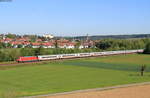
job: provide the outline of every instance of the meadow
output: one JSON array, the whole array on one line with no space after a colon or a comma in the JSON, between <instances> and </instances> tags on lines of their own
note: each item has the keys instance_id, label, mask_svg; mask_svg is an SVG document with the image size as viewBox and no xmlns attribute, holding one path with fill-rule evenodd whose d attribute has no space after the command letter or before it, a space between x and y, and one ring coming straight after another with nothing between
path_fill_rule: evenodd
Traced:
<instances>
[{"instance_id":1,"label":"meadow","mask_svg":"<svg viewBox=\"0 0 150 98\"><path fill-rule=\"evenodd\" d=\"M12 66L0 66L0 97L13 96L27 96L45 94L55 93L62 92L77 90L83 89L96 88L105 87L124 84L137 83L150 81L150 55L138 54L132 54L128 55L121 55L105 57L85 58L80 59L68 60L46 62L35 64L22 65ZM142 64L146 64L146 73L145 71L143 78L140 74L140 68Z\"/></svg>"}]
</instances>

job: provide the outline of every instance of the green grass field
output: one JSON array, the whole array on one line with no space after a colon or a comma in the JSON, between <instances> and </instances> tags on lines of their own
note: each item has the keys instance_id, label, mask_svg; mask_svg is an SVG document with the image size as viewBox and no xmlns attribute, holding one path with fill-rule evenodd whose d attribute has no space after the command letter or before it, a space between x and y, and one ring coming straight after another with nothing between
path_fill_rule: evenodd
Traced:
<instances>
[{"instance_id":1,"label":"green grass field","mask_svg":"<svg viewBox=\"0 0 150 98\"><path fill-rule=\"evenodd\" d=\"M70 91L82 89L96 88L103 87L132 83L145 82L150 81L150 55L137 54L134 54L130 55L123 55L115 56L103 57L91 58L87 58L72 60L67 60L50 62L38 64L32 64L30 67L29 65L8 67L9 66L0 67L0 96L5 97L3 96L8 96L12 95L16 96L25 96L36 95L54 93ZM139 76L140 64L145 64L147 65L147 69L145 74L143 77Z\"/></svg>"}]
</instances>

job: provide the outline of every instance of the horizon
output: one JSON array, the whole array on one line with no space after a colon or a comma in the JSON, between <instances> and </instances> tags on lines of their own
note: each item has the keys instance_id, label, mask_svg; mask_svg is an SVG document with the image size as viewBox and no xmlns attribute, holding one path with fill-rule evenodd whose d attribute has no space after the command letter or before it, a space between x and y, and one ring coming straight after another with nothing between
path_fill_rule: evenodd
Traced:
<instances>
[{"instance_id":1,"label":"horizon","mask_svg":"<svg viewBox=\"0 0 150 98\"><path fill-rule=\"evenodd\" d=\"M103 34L99 35L89 35L87 36L92 36L90 37L95 36L126 36L139 35L150 35L149 33L139 33L135 34L116 34L102 35ZM1 34L7 35L8 34L13 34L21 36L26 35L31 35L42 36L47 34L48 33L44 34L38 34L40 35L36 34L23 34L9 33L0 33ZM56 36L52 34L49 34L55 37L84 37L88 35L86 33L86 35L72 36Z\"/></svg>"},{"instance_id":2,"label":"horizon","mask_svg":"<svg viewBox=\"0 0 150 98\"><path fill-rule=\"evenodd\" d=\"M62 1L54 0L45 0L41 1L33 0L26 0L22 1L16 0L12 0L12 2L0 2L0 10L1 14L0 19L0 25L1 29L0 30L0 34L8 32L18 34L36 34L40 35L47 34L51 34L57 36L85 36L88 34L93 36L94 35L121 35L144 34L150 34L150 28L148 27L150 24L150 7L149 5L150 1L148 0L141 0L143 1L137 0L121 0L123 1L117 0L81 0L71 0L73 1L67 0L60 0Z\"/></svg>"}]
</instances>

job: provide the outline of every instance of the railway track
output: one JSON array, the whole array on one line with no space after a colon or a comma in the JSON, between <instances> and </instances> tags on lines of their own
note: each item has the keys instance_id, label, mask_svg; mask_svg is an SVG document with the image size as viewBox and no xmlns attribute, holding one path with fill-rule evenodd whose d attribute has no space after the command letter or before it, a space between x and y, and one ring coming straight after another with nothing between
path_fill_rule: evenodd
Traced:
<instances>
[{"instance_id":1,"label":"railway track","mask_svg":"<svg viewBox=\"0 0 150 98\"><path fill-rule=\"evenodd\" d=\"M13 66L17 65L21 65L30 63L34 63L35 62L31 62L21 63L16 62L12 63L8 63L4 64L6 63L0 64L0 66L12 66L15 65Z\"/></svg>"}]
</instances>

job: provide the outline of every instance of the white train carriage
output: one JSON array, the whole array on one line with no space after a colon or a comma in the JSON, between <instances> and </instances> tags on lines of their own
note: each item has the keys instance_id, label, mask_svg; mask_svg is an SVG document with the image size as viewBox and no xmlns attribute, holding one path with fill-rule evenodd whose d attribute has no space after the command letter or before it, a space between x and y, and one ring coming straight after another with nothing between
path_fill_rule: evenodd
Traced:
<instances>
[{"instance_id":1,"label":"white train carriage","mask_svg":"<svg viewBox=\"0 0 150 98\"><path fill-rule=\"evenodd\" d=\"M126 53L123 51L113 51L113 55L122 54Z\"/></svg>"},{"instance_id":2,"label":"white train carriage","mask_svg":"<svg viewBox=\"0 0 150 98\"><path fill-rule=\"evenodd\" d=\"M61 57L59 58L63 58L61 59L66 58L74 58L79 57L79 54L63 54L59 56Z\"/></svg>"},{"instance_id":3,"label":"white train carriage","mask_svg":"<svg viewBox=\"0 0 150 98\"><path fill-rule=\"evenodd\" d=\"M80 56L78 57L88 57L93 55L90 53L79 53Z\"/></svg>"},{"instance_id":4,"label":"white train carriage","mask_svg":"<svg viewBox=\"0 0 150 98\"><path fill-rule=\"evenodd\" d=\"M94 52L93 51L92 56L99 56L103 55L102 52Z\"/></svg>"},{"instance_id":5,"label":"white train carriage","mask_svg":"<svg viewBox=\"0 0 150 98\"><path fill-rule=\"evenodd\" d=\"M119 54L115 52L117 51L109 51L107 55L112 55Z\"/></svg>"},{"instance_id":6,"label":"white train carriage","mask_svg":"<svg viewBox=\"0 0 150 98\"><path fill-rule=\"evenodd\" d=\"M125 50L124 53L126 54L137 53L137 50Z\"/></svg>"},{"instance_id":7,"label":"white train carriage","mask_svg":"<svg viewBox=\"0 0 150 98\"><path fill-rule=\"evenodd\" d=\"M139 53L143 53L145 51L142 49L136 51Z\"/></svg>"},{"instance_id":8,"label":"white train carriage","mask_svg":"<svg viewBox=\"0 0 150 98\"><path fill-rule=\"evenodd\" d=\"M105 56L112 55L121 54L125 54L136 53L143 52L143 50L141 49L137 50L128 50L114 51L99 52L84 53L69 54L65 54L51 55L46 55L38 56L38 58L40 61L47 60L62 59L72 58L83 57L99 56Z\"/></svg>"},{"instance_id":9,"label":"white train carriage","mask_svg":"<svg viewBox=\"0 0 150 98\"><path fill-rule=\"evenodd\" d=\"M125 50L124 53L127 54L134 53L136 51L134 50Z\"/></svg>"},{"instance_id":10,"label":"white train carriage","mask_svg":"<svg viewBox=\"0 0 150 98\"><path fill-rule=\"evenodd\" d=\"M50 60L59 59L61 57L58 55L41 55L43 56L38 56L38 59L41 61L46 60Z\"/></svg>"},{"instance_id":11,"label":"white train carriage","mask_svg":"<svg viewBox=\"0 0 150 98\"><path fill-rule=\"evenodd\" d=\"M135 53L141 53L145 51L142 49L139 50L137 50L131 51Z\"/></svg>"},{"instance_id":12,"label":"white train carriage","mask_svg":"<svg viewBox=\"0 0 150 98\"><path fill-rule=\"evenodd\" d=\"M110 55L110 52L102 52L102 54L103 56Z\"/></svg>"}]
</instances>

